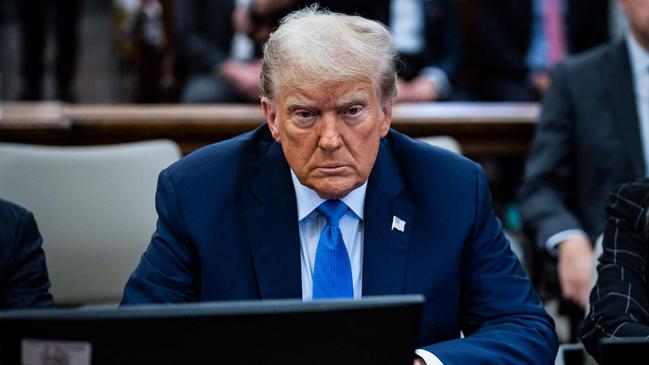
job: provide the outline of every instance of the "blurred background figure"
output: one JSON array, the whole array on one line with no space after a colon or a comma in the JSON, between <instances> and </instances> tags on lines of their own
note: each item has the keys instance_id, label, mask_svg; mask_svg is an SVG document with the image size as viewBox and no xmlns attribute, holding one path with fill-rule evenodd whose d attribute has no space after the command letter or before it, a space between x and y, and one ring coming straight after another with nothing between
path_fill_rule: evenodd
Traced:
<instances>
[{"instance_id":1,"label":"blurred background figure","mask_svg":"<svg viewBox=\"0 0 649 365\"><path fill-rule=\"evenodd\" d=\"M287 0L272 1L262 0L219 0L215 1L195 0L189 0L176 3L176 19L177 49L187 73L185 86L180 100L185 103L212 103L259 102L259 77L261 69L259 58L263 44L272 30L283 16L295 9L308 5L317 1ZM390 0L372 1L326 1L318 1L324 9L351 14L358 14L369 18L388 22Z\"/></svg>"},{"instance_id":2,"label":"blurred background figure","mask_svg":"<svg viewBox=\"0 0 649 365\"><path fill-rule=\"evenodd\" d=\"M265 19L267 23L274 24L285 15L296 9L304 7L314 3L318 3L322 9L327 9L331 11L352 15L359 15L366 18L379 21L387 25L390 19L390 12L391 0L323 0L319 1L305 0L250 0L250 11L256 23L263 23Z\"/></svg>"},{"instance_id":3,"label":"blurred background figure","mask_svg":"<svg viewBox=\"0 0 649 365\"><path fill-rule=\"evenodd\" d=\"M259 60L255 56L254 45L242 38L242 34L235 29L235 24L244 27L240 12L247 7L247 1L223 0L210 1L202 0L186 0L176 4L176 21L177 49L187 73L186 81L181 100L186 103L211 103L218 102L225 103L258 101L258 84L260 69Z\"/></svg>"},{"instance_id":4,"label":"blurred background figure","mask_svg":"<svg viewBox=\"0 0 649 365\"><path fill-rule=\"evenodd\" d=\"M133 77L130 87L133 101L137 103L175 102L178 96L178 84L173 37L173 28L174 0L115 0L113 4L115 36L115 44L120 70L123 74Z\"/></svg>"},{"instance_id":5,"label":"blurred background figure","mask_svg":"<svg viewBox=\"0 0 649 365\"><path fill-rule=\"evenodd\" d=\"M488 101L529 101L538 99L549 86L548 72L555 63L560 61L567 55L581 52L606 42L609 38L609 0L477 0L477 10L476 29L481 49L474 50L479 56L474 66L478 68L480 76L473 88L473 98Z\"/></svg>"},{"instance_id":6,"label":"blurred background figure","mask_svg":"<svg viewBox=\"0 0 649 365\"><path fill-rule=\"evenodd\" d=\"M557 258L557 274L565 310L575 319L575 328L583 316L583 310L587 304L593 258L593 244L604 229L607 194L616 184L649 175L649 0L619 0L631 28L623 38L558 64L552 72L552 82L544 98L540 118L536 128L533 144L520 189L520 210L526 229L541 250Z\"/></svg>"},{"instance_id":7,"label":"blurred background figure","mask_svg":"<svg viewBox=\"0 0 649 365\"><path fill-rule=\"evenodd\" d=\"M56 42L55 65L55 76L56 82L55 95L56 99L70 102L75 100L74 81L75 70L77 65L78 45L78 24L80 9L80 0L22 0L16 2L20 19L21 41L22 89L19 98L23 100L43 100L43 79L47 70L46 47L50 27L54 27ZM53 25L48 21L53 20Z\"/></svg>"},{"instance_id":8,"label":"blurred background figure","mask_svg":"<svg viewBox=\"0 0 649 365\"><path fill-rule=\"evenodd\" d=\"M414 102L431 101L450 98L453 90L452 83L456 75L460 60L461 46L459 17L454 0L391 0L390 26L394 44L400 55L401 63L398 71L399 75L398 84L398 101Z\"/></svg>"},{"instance_id":9,"label":"blurred background figure","mask_svg":"<svg viewBox=\"0 0 649 365\"><path fill-rule=\"evenodd\" d=\"M135 42L136 59L135 66L138 75L135 102L146 103L166 100L164 93L170 86L169 72L165 73L163 69L167 60L168 38L164 28L164 11L161 3L156 0L141 0L132 24L131 35ZM172 75L174 70L170 70Z\"/></svg>"},{"instance_id":10,"label":"blurred background figure","mask_svg":"<svg viewBox=\"0 0 649 365\"><path fill-rule=\"evenodd\" d=\"M626 24L616 0L248 0L85 0L82 7L79 0L14 0L0 2L0 96L3 100L26 99L35 100L57 98L85 103L151 102L245 102L257 99L258 56L267 36L280 19L290 11L317 2L324 8L348 14L356 14L382 22L391 28L404 62L400 70L400 101L463 99L483 101L535 100L548 85L547 70L564 56L586 50L607 40L610 34L619 35ZM54 73L51 83L46 70L51 62ZM57 29L50 36L46 30L51 27Z\"/></svg>"}]
</instances>

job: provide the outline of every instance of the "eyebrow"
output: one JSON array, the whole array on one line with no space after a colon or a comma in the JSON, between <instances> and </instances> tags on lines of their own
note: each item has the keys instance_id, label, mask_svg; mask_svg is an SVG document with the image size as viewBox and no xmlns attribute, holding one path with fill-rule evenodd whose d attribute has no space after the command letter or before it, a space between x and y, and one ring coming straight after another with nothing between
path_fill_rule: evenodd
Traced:
<instances>
[{"instance_id":1,"label":"eyebrow","mask_svg":"<svg viewBox=\"0 0 649 365\"><path fill-rule=\"evenodd\" d=\"M365 91L359 90L361 91L355 91L348 94L344 96L337 100L337 104L340 106L347 106L355 104L365 104L370 99L370 95Z\"/></svg>"},{"instance_id":2,"label":"eyebrow","mask_svg":"<svg viewBox=\"0 0 649 365\"><path fill-rule=\"evenodd\" d=\"M370 95L364 91L356 91L348 94L344 96L337 100L336 107L338 109L342 109L353 105L360 104L365 105L369 104ZM286 99L285 105L287 106L287 110L290 112L294 111L298 109L313 109L318 107L315 103L295 97L290 97Z\"/></svg>"},{"instance_id":3,"label":"eyebrow","mask_svg":"<svg viewBox=\"0 0 649 365\"><path fill-rule=\"evenodd\" d=\"M298 109L311 109L315 108L315 107L314 103L311 103L307 101L298 98L292 97L291 98L287 98L285 105L287 106L287 110L292 112Z\"/></svg>"}]
</instances>

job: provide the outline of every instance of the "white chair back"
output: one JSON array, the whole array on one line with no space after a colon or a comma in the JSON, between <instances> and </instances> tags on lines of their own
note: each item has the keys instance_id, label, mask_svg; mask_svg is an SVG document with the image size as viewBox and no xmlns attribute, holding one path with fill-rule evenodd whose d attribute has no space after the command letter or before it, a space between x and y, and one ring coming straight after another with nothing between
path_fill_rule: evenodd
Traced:
<instances>
[{"instance_id":1,"label":"white chair back","mask_svg":"<svg viewBox=\"0 0 649 365\"><path fill-rule=\"evenodd\" d=\"M442 135L438 136L422 137L417 139L419 140L435 146L449 150L458 154L462 154L461 147L457 140L449 136Z\"/></svg>"},{"instance_id":2,"label":"white chair back","mask_svg":"<svg viewBox=\"0 0 649 365\"><path fill-rule=\"evenodd\" d=\"M139 260L149 241L157 218L154 205L157 176L162 169L180 158L180 150L173 141L158 140L115 145L75 147L55 147L0 143L0 196L23 206L33 212L43 239L43 247L52 284L51 290L57 305L73 305L93 303L117 303L121 297L123 286Z\"/></svg>"}]
</instances>

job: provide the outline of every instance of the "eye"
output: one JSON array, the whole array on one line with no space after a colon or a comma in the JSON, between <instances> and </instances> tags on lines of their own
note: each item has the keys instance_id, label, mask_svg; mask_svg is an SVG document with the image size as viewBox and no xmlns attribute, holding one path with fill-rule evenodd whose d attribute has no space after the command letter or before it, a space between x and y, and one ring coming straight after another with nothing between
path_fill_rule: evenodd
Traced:
<instances>
[{"instance_id":1,"label":"eye","mask_svg":"<svg viewBox=\"0 0 649 365\"><path fill-rule=\"evenodd\" d=\"M304 119L308 119L315 116L315 114L309 111L305 110L298 110L293 114L299 118Z\"/></svg>"},{"instance_id":2,"label":"eye","mask_svg":"<svg viewBox=\"0 0 649 365\"><path fill-rule=\"evenodd\" d=\"M348 116L356 116L360 114L363 110L363 108L364 107L356 105L358 106L353 106L348 108L344 110L344 114Z\"/></svg>"},{"instance_id":3,"label":"eye","mask_svg":"<svg viewBox=\"0 0 649 365\"><path fill-rule=\"evenodd\" d=\"M306 109L296 109L292 114L292 119L295 126L301 129L304 129L312 127L318 119L318 115L314 112Z\"/></svg>"}]
</instances>

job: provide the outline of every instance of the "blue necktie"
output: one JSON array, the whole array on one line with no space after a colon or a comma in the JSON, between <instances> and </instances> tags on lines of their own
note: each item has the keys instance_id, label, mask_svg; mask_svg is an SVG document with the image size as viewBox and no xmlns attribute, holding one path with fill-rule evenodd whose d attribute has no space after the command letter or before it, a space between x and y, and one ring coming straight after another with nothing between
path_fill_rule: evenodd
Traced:
<instances>
[{"instance_id":1,"label":"blue necktie","mask_svg":"<svg viewBox=\"0 0 649 365\"><path fill-rule=\"evenodd\" d=\"M313 298L353 298L353 290L351 266L348 254L343 240L341 231L339 227L339 221L348 208L344 203L338 200L327 200L317 208L318 212L326 218L327 222L321 234L316 252L313 274Z\"/></svg>"}]
</instances>

